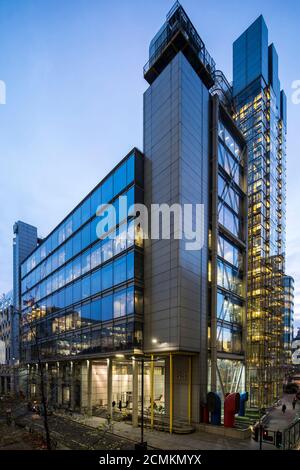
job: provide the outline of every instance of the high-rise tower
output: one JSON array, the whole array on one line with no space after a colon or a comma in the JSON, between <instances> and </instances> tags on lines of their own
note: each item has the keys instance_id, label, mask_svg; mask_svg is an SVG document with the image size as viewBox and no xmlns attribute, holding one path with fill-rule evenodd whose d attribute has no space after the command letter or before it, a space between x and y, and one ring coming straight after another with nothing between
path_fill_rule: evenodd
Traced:
<instances>
[{"instance_id":1,"label":"high-rise tower","mask_svg":"<svg viewBox=\"0 0 300 470\"><path fill-rule=\"evenodd\" d=\"M278 76L278 57L274 44L268 45L268 30L262 15L233 43L233 92L236 109L235 119L247 141L249 161L248 182L248 310L247 318L248 342L247 360L248 368L248 382L251 406L263 406L271 404L281 393L282 364L283 302L283 283L285 252L285 187L286 153L286 96L280 89L280 82Z\"/></svg>"}]
</instances>

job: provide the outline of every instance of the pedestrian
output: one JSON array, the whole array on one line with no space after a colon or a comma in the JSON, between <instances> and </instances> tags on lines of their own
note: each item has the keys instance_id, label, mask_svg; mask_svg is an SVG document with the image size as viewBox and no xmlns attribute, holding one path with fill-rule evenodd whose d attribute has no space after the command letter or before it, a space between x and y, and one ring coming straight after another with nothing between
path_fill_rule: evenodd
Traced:
<instances>
[{"instance_id":1,"label":"pedestrian","mask_svg":"<svg viewBox=\"0 0 300 470\"><path fill-rule=\"evenodd\" d=\"M116 404L116 402L114 400L112 403L112 407L114 408Z\"/></svg>"},{"instance_id":2,"label":"pedestrian","mask_svg":"<svg viewBox=\"0 0 300 470\"><path fill-rule=\"evenodd\" d=\"M284 403L282 406L282 412L284 415L286 410L286 406Z\"/></svg>"},{"instance_id":3,"label":"pedestrian","mask_svg":"<svg viewBox=\"0 0 300 470\"><path fill-rule=\"evenodd\" d=\"M292 402L292 405L294 411L295 409L296 403L297 401L295 397L294 398Z\"/></svg>"},{"instance_id":4,"label":"pedestrian","mask_svg":"<svg viewBox=\"0 0 300 470\"><path fill-rule=\"evenodd\" d=\"M11 409L7 409L6 412L6 422L7 426L10 426L12 423L12 413Z\"/></svg>"},{"instance_id":5,"label":"pedestrian","mask_svg":"<svg viewBox=\"0 0 300 470\"><path fill-rule=\"evenodd\" d=\"M118 406L119 410L122 411L122 402L120 399Z\"/></svg>"}]
</instances>

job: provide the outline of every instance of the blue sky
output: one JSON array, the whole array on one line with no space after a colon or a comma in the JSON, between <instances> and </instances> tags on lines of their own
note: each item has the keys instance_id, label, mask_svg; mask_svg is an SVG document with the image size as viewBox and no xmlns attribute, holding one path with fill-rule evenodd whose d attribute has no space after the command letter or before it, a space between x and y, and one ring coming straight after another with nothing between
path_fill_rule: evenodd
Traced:
<instances>
[{"instance_id":1,"label":"blue sky","mask_svg":"<svg viewBox=\"0 0 300 470\"><path fill-rule=\"evenodd\" d=\"M0 106L0 292L10 291L12 284L12 225L17 220L23 220L38 227L40 236L45 236L116 163L134 146L142 147L142 95L148 84L143 80L142 69L147 60L149 42L162 24L173 2L168 0L59 0L0 0L0 79L5 81L7 89L7 104ZM299 190L300 170L298 143L300 124L300 105L291 104L292 82L300 79L299 46L298 42L300 9L299 0L265 0L246 2L235 0L204 2L200 0L182 0L183 5L216 62L231 81L232 75L232 43L259 14L263 14L269 29L269 42L274 42L278 52L281 84L288 97L287 227L287 272L296 278L296 316L300 327L300 196Z\"/></svg>"}]
</instances>

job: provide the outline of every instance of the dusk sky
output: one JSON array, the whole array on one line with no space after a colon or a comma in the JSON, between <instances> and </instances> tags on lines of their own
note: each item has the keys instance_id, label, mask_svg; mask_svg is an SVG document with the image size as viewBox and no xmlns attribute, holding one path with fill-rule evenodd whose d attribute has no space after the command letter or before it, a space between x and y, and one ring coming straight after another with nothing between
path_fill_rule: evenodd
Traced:
<instances>
[{"instance_id":1,"label":"dusk sky","mask_svg":"<svg viewBox=\"0 0 300 470\"><path fill-rule=\"evenodd\" d=\"M106 174L133 146L142 147L142 116L143 94L147 87L142 74L143 65L147 62L149 42L165 20L166 14L173 4L171 0L0 0L0 79L5 82L7 91L6 104L0 106L0 195L1 207L0 230L0 293L12 289L12 228L15 221L20 220L37 226L40 237L45 236ZM247 3L236 0L205 2L198 0L183 0L182 4L205 43L209 52L228 78L232 79L232 42L262 13L269 29L269 43L274 42L279 56L279 69L281 84L288 98L287 209L287 273L294 276L296 289L295 316L300 327L300 160L298 140L300 131L300 105L292 102L292 81L300 80L299 33L300 4L298 0L253 0Z\"/></svg>"}]
</instances>

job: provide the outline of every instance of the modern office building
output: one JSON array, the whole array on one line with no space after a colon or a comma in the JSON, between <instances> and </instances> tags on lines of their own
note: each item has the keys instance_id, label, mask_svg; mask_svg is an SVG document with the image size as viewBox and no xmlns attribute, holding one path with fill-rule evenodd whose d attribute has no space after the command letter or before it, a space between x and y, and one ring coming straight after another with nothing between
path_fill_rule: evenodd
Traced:
<instances>
[{"instance_id":1,"label":"modern office building","mask_svg":"<svg viewBox=\"0 0 300 470\"><path fill-rule=\"evenodd\" d=\"M200 420L201 403L205 403L208 390L219 391L224 396L227 392L244 390L244 344L243 331L245 320L246 177L245 142L226 108L231 91L223 74L215 71L215 65L202 40L181 6L177 2L167 16L166 22L151 42L149 52L149 60L144 69L144 76L150 85L144 96L145 204L152 204L204 204L203 233L203 246L201 250L189 251L185 249L185 240L145 240L145 298L144 351L154 357L166 356L166 413L175 418L187 418L195 422Z\"/></svg>"},{"instance_id":2,"label":"modern office building","mask_svg":"<svg viewBox=\"0 0 300 470\"><path fill-rule=\"evenodd\" d=\"M285 222L286 122L286 97L280 86L278 75L278 57L274 44L268 45L268 30L262 15L233 43L233 90L235 110L235 121L243 133L248 145L248 191L249 195L248 224L248 269L247 352L248 378L251 406L269 406L280 395L282 387L283 341L283 319L282 315L284 304L283 282L285 258Z\"/></svg>"},{"instance_id":3,"label":"modern office building","mask_svg":"<svg viewBox=\"0 0 300 470\"><path fill-rule=\"evenodd\" d=\"M6 394L10 393L13 385L13 371L12 364L13 366L12 345L12 334L13 312L12 291L2 296L0 300L0 394Z\"/></svg>"},{"instance_id":4,"label":"modern office building","mask_svg":"<svg viewBox=\"0 0 300 470\"><path fill-rule=\"evenodd\" d=\"M20 274L21 264L28 255L35 249L39 242L37 235L37 228L31 225L21 221L17 221L13 227L14 238L13 239L13 298L12 300L14 309L11 324L11 352L14 368L18 367L20 358L20 339L19 335L20 331L20 319L22 307L21 290L21 278ZM15 373L14 392L19 391L19 374Z\"/></svg>"},{"instance_id":5,"label":"modern office building","mask_svg":"<svg viewBox=\"0 0 300 470\"><path fill-rule=\"evenodd\" d=\"M180 4L176 3L163 26L150 44L149 61L144 69L144 76L149 85L144 95L144 156L134 148L111 173L53 230L21 265L22 303L22 362L27 367L28 393L32 396L37 395L39 379L38 364L43 363L49 401L86 410L90 413L102 408L112 412L113 404L120 404L136 425L141 401L141 363L144 371L144 406L148 410L152 426L160 416L171 432L181 422L199 422L208 390L217 391L224 395L230 392L245 390L246 267L247 215L247 157L245 141L231 117L232 90L223 74L218 71L203 42ZM171 223L169 239L142 239L133 215L118 221L113 228L117 237L100 240L96 230L100 219L95 213L99 204L113 203L117 208L121 195L127 195L133 203L144 202L150 213L154 204L159 204L154 213L159 214L167 204ZM180 239L174 234L175 204L203 205L201 249L186 250L187 237ZM121 236L128 230L134 234L130 242Z\"/></svg>"},{"instance_id":6,"label":"modern office building","mask_svg":"<svg viewBox=\"0 0 300 470\"><path fill-rule=\"evenodd\" d=\"M132 370L135 364L133 357L141 353L142 345L143 301L143 248L139 236L134 237L134 222L120 206L120 196L126 196L128 206L143 202L143 157L137 149L133 149L107 177L48 235L21 265L22 313L22 364L29 364L29 392L32 397L36 394L39 377L36 364L42 362L48 365L44 373L48 375L48 401L62 404L71 403L75 407L90 411L93 406L111 406L113 401L132 405L132 390L128 383L132 384ZM97 207L109 204L115 205L117 219L105 239L101 240L101 217L96 215Z\"/></svg>"},{"instance_id":7,"label":"modern office building","mask_svg":"<svg viewBox=\"0 0 300 470\"><path fill-rule=\"evenodd\" d=\"M294 281L293 277L285 275L283 279L284 287L284 307L283 318L284 326L283 337L284 359L284 365L291 365L292 346L293 334L294 323L293 325L294 313Z\"/></svg>"},{"instance_id":8,"label":"modern office building","mask_svg":"<svg viewBox=\"0 0 300 470\"><path fill-rule=\"evenodd\" d=\"M247 332L251 337L250 364L254 364L253 319L260 312L253 313L247 329L247 286L248 262L253 269L254 260L247 254L248 232L248 182L253 191L250 175L261 174L253 162L253 144L249 143L252 163L248 171L247 139L236 81L233 88L215 64L198 33L180 4L176 2L150 44L148 61L144 68L144 77L149 85L144 94L144 154L134 148L58 226L39 244L34 233L33 251L20 265L22 324L22 363L24 367L24 390L31 396L38 395L41 369L44 373L49 402L94 413L103 410L118 413L117 406L137 424L141 403L142 372L144 379L144 406L152 425L163 422L171 432L182 423L199 423L209 391L218 392L224 398L228 393L246 391L249 380L254 394L253 404L257 404L261 382L253 384L253 369L261 371L261 364L246 369ZM269 221L264 230L272 235L265 249L269 254L265 269L270 271L283 253L274 254L279 228L284 232L273 198L279 199L279 191L274 195L272 175L272 192L264 202L277 222L276 234ZM145 237L145 227L138 224L139 214L122 212L122 198L125 194L131 203L144 203L151 216L149 238ZM108 230L97 207L112 202L119 216ZM186 249L196 231L194 215L197 206L201 215L201 244L195 249ZM271 270L275 301L283 293L280 275ZM159 236L152 236L153 216L162 222ZM284 162L284 128L277 132ZM275 341L282 330L278 320L274 333ZM192 231L185 231L185 221L192 221ZM279 150L269 163L274 171L274 158L279 159ZM249 219L253 210L250 196ZM278 111L272 106L268 116ZM259 289L260 298L265 299L263 291ZM183 238L178 227L183 225Z\"/></svg>"}]
</instances>

